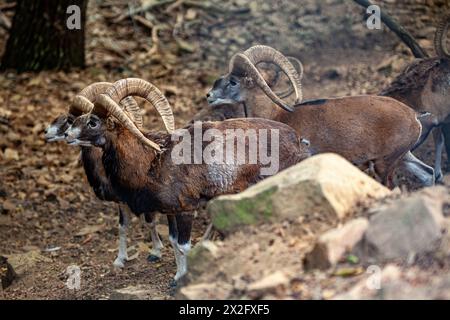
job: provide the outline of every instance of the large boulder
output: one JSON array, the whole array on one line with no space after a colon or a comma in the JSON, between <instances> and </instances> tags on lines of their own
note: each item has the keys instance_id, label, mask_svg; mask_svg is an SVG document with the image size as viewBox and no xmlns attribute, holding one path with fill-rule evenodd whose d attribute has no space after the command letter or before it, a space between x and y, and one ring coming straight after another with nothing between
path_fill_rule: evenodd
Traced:
<instances>
[{"instance_id":1,"label":"large boulder","mask_svg":"<svg viewBox=\"0 0 450 320\"><path fill-rule=\"evenodd\" d=\"M208 211L212 217L214 226L224 232L231 231L241 225L253 224L262 221L272 221L288 219L295 219L302 215L312 219L330 219L334 221L344 218L352 212L357 206L370 200L381 198L390 194L390 190L365 174L339 155L333 154L322 154L307 159L300 163L258 183L240 194L221 196L209 202Z\"/></svg>"},{"instance_id":2,"label":"large boulder","mask_svg":"<svg viewBox=\"0 0 450 320\"><path fill-rule=\"evenodd\" d=\"M379 262L388 261L394 259L406 259L411 255L429 252L437 248L438 243L442 236L442 230L445 226L445 219L442 212L444 200L448 195L444 187L434 187L423 192L414 194L406 198L399 199L388 205L370 218L370 223L363 240L357 248L358 255L366 260Z\"/></svg>"}]
</instances>

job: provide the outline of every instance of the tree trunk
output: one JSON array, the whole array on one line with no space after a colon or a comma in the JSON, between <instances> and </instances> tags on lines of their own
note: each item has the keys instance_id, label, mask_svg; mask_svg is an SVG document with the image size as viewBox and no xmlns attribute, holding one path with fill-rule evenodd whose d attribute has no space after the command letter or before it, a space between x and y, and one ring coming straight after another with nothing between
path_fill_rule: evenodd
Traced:
<instances>
[{"instance_id":1,"label":"tree trunk","mask_svg":"<svg viewBox=\"0 0 450 320\"><path fill-rule=\"evenodd\" d=\"M18 0L17 6L5 52L3 56L0 68L3 70L8 69L14 69L18 72L48 70L67 70L73 67L85 67L84 47L85 43L85 27L87 0ZM70 5L77 5L81 12L80 18L81 28L69 30L68 19L73 15L73 11L67 12Z\"/></svg>"}]
</instances>

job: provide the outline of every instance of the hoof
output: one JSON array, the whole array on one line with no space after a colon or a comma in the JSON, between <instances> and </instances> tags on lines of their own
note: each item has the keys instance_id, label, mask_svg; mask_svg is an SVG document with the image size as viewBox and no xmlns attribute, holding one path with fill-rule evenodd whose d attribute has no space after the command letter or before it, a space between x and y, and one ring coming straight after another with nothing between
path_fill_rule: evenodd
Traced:
<instances>
[{"instance_id":1,"label":"hoof","mask_svg":"<svg viewBox=\"0 0 450 320\"><path fill-rule=\"evenodd\" d=\"M125 266L124 261L121 260L121 259L117 259L113 262L113 266L118 269L123 269Z\"/></svg>"},{"instance_id":2,"label":"hoof","mask_svg":"<svg viewBox=\"0 0 450 320\"><path fill-rule=\"evenodd\" d=\"M169 282L169 287L172 288L176 288L177 286L177 281L173 279Z\"/></svg>"},{"instance_id":3,"label":"hoof","mask_svg":"<svg viewBox=\"0 0 450 320\"><path fill-rule=\"evenodd\" d=\"M147 261L152 263L157 262L161 260L161 258L155 255L151 254L149 254L147 258Z\"/></svg>"},{"instance_id":4,"label":"hoof","mask_svg":"<svg viewBox=\"0 0 450 320\"><path fill-rule=\"evenodd\" d=\"M435 179L435 183L443 183L443 179L444 177L442 173L440 173L436 175Z\"/></svg>"}]
</instances>

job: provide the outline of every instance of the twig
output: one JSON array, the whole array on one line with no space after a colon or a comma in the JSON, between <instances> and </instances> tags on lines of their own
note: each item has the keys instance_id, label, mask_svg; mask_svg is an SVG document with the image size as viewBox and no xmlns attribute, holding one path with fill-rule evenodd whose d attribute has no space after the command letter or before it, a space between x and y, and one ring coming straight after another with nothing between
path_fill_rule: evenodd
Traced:
<instances>
[{"instance_id":1,"label":"twig","mask_svg":"<svg viewBox=\"0 0 450 320\"><path fill-rule=\"evenodd\" d=\"M176 1L177 0L159 0L161 1L157 1L151 2L138 8L131 10L130 9L127 13L120 16L115 20L116 23L121 21L129 17L148 11L159 6L172 3Z\"/></svg>"},{"instance_id":2,"label":"twig","mask_svg":"<svg viewBox=\"0 0 450 320\"><path fill-rule=\"evenodd\" d=\"M150 21L142 16L137 15L132 18L146 27L150 29L152 29L154 28L154 24Z\"/></svg>"},{"instance_id":3,"label":"twig","mask_svg":"<svg viewBox=\"0 0 450 320\"><path fill-rule=\"evenodd\" d=\"M201 240L202 241L210 240L212 237L214 231L213 228L213 223L210 223L207 228Z\"/></svg>"},{"instance_id":4,"label":"twig","mask_svg":"<svg viewBox=\"0 0 450 320\"><path fill-rule=\"evenodd\" d=\"M157 25L153 27L152 32L152 46L150 50L149 51L150 56L152 56L159 51L159 42L158 31L163 29L165 28L161 25Z\"/></svg>"},{"instance_id":5,"label":"twig","mask_svg":"<svg viewBox=\"0 0 450 320\"><path fill-rule=\"evenodd\" d=\"M381 19L391 31L392 31L406 44L413 53L414 57L419 58L425 58L429 57L428 55L420 46L415 40L413 36L386 13L382 12L381 15ZM368 0L353 0L358 4L365 8L367 8L373 4Z\"/></svg>"}]
</instances>

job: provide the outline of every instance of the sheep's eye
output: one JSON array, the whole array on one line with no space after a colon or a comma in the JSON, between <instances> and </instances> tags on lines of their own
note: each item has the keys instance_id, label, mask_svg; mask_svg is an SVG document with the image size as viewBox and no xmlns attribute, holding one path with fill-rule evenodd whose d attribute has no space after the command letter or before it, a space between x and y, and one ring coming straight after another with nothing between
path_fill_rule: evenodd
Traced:
<instances>
[{"instance_id":1,"label":"sheep's eye","mask_svg":"<svg viewBox=\"0 0 450 320\"><path fill-rule=\"evenodd\" d=\"M235 80L231 79L230 78L230 82L229 82L232 87L233 85L233 87L237 85L237 82Z\"/></svg>"},{"instance_id":2,"label":"sheep's eye","mask_svg":"<svg viewBox=\"0 0 450 320\"><path fill-rule=\"evenodd\" d=\"M73 124L73 119L69 118L68 117L67 122L70 126L71 125Z\"/></svg>"},{"instance_id":3,"label":"sheep's eye","mask_svg":"<svg viewBox=\"0 0 450 320\"><path fill-rule=\"evenodd\" d=\"M97 123L95 121L91 120L88 122L88 126L92 128L96 128L97 127Z\"/></svg>"}]
</instances>

